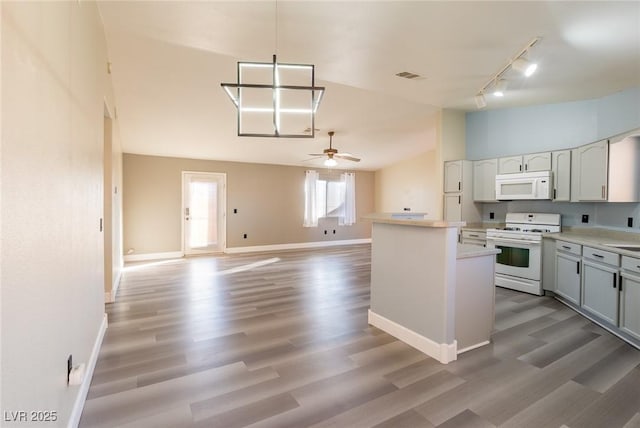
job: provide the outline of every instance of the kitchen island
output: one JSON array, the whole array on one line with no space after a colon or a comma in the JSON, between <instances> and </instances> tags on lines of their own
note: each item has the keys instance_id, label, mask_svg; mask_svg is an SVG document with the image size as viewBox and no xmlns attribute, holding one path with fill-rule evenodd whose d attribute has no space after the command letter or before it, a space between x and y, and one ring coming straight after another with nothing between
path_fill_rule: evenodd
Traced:
<instances>
[{"instance_id":1,"label":"kitchen island","mask_svg":"<svg viewBox=\"0 0 640 428\"><path fill-rule=\"evenodd\" d=\"M388 214L373 214L366 217L372 224L371 299L368 322L445 364L456 359L458 353L489 343L494 317L494 259L499 250L467 245L461 245L457 243L458 228L464 226L465 222L395 218Z\"/></svg>"}]
</instances>

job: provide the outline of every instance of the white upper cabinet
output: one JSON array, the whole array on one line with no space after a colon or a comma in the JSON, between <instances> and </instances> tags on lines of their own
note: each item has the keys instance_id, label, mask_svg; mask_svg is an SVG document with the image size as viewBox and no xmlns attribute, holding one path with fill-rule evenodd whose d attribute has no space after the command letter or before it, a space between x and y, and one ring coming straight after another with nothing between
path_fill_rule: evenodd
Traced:
<instances>
[{"instance_id":1,"label":"white upper cabinet","mask_svg":"<svg viewBox=\"0 0 640 428\"><path fill-rule=\"evenodd\" d=\"M571 159L571 201L607 201L607 195L608 155L608 140L602 141L582 146L572 150Z\"/></svg>"},{"instance_id":2,"label":"white upper cabinet","mask_svg":"<svg viewBox=\"0 0 640 428\"><path fill-rule=\"evenodd\" d=\"M511 157L504 157L498 159L498 174L518 173L523 171L523 156L513 156Z\"/></svg>"},{"instance_id":3,"label":"white upper cabinet","mask_svg":"<svg viewBox=\"0 0 640 428\"><path fill-rule=\"evenodd\" d=\"M498 163L496 159L473 161L473 201L496 202L496 192L495 179L498 169Z\"/></svg>"},{"instance_id":4,"label":"white upper cabinet","mask_svg":"<svg viewBox=\"0 0 640 428\"><path fill-rule=\"evenodd\" d=\"M444 162L444 193L456 192L460 192L464 189L462 188L463 180L463 165L464 161L460 160L455 161L448 161Z\"/></svg>"},{"instance_id":5,"label":"white upper cabinet","mask_svg":"<svg viewBox=\"0 0 640 428\"><path fill-rule=\"evenodd\" d=\"M563 150L552 152L552 166L554 190L553 191L553 201L570 201L571 191L571 150Z\"/></svg>"},{"instance_id":6,"label":"white upper cabinet","mask_svg":"<svg viewBox=\"0 0 640 428\"><path fill-rule=\"evenodd\" d=\"M551 170L552 160L551 152L544 152L542 153L537 153L499 158L498 161L498 173L503 174L540 171L547 171Z\"/></svg>"},{"instance_id":7,"label":"white upper cabinet","mask_svg":"<svg viewBox=\"0 0 640 428\"><path fill-rule=\"evenodd\" d=\"M531 154L523 155L523 170L527 172L544 171L548 171L552 169L552 156L551 152L544 152L542 153L535 153Z\"/></svg>"},{"instance_id":8,"label":"white upper cabinet","mask_svg":"<svg viewBox=\"0 0 640 428\"><path fill-rule=\"evenodd\" d=\"M482 210L481 206L473 201L472 183L473 171L473 162L466 160L444 161L444 209L443 216L445 221L458 221L477 222L481 221L482 214Z\"/></svg>"}]
</instances>

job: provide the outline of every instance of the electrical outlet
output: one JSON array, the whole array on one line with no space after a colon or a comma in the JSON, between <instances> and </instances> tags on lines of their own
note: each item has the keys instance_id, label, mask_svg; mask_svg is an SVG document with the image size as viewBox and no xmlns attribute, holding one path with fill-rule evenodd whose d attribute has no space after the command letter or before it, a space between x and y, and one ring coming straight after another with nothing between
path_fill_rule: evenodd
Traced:
<instances>
[{"instance_id":1,"label":"electrical outlet","mask_svg":"<svg viewBox=\"0 0 640 428\"><path fill-rule=\"evenodd\" d=\"M582 223L588 223L589 221L589 215L585 214L583 214L582 217Z\"/></svg>"},{"instance_id":2,"label":"electrical outlet","mask_svg":"<svg viewBox=\"0 0 640 428\"><path fill-rule=\"evenodd\" d=\"M489 214L489 218L492 219L496 218L495 217L495 213L494 212L490 212Z\"/></svg>"},{"instance_id":3,"label":"electrical outlet","mask_svg":"<svg viewBox=\"0 0 640 428\"><path fill-rule=\"evenodd\" d=\"M629 227L633 227L633 217L628 217L627 222L627 226Z\"/></svg>"},{"instance_id":4,"label":"electrical outlet","mask_svg":"<svg viewBox=\"0 0 640 428\"><path fill-rule=\"evenodd\" d=\"M72 354L70 354L67 360L67 384L69 384L69 380L71 371L73 366L73 363Z\"/></svg>"}]
</instances>

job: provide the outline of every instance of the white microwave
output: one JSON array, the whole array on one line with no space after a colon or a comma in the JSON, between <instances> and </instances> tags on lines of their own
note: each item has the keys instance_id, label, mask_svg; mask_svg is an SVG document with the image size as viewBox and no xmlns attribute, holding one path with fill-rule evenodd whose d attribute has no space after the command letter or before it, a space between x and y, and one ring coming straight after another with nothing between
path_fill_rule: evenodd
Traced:
<instances>
[{"instance_id":1,"label":"white microwave","mask_svg":"<svg viewBox=\"0 0 640 428\"><path fill-rule=\"evenodd\" d=\"M530 172L507 174L500 174L496 175L496 200L548 200L552 199L552 171L538 171L536 172Z\"/></svg>"}]
</instances>

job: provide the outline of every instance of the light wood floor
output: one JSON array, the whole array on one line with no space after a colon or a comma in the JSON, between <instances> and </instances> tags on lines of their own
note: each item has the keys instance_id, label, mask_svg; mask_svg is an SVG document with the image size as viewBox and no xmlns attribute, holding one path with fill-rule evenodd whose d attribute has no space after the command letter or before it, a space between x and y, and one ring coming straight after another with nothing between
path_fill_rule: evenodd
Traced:
<instances>
[{"instance_id":1,"label":"light wood floor","mask_svg":"<svg viewBox=\"0 0 640 428\"><path fill-rule=\"evenodd\" d=\"M80 427L306 427L562 427L640 427L640 352L552 299L497 288L495 333L491 345L464 354L454 363L443 365L367 324L370 276L370 245L329 249L182 259L154 264L129 266L124 275L116 303L107 306L109 323L81 421Z\"/></svg>"}]
</instances>

